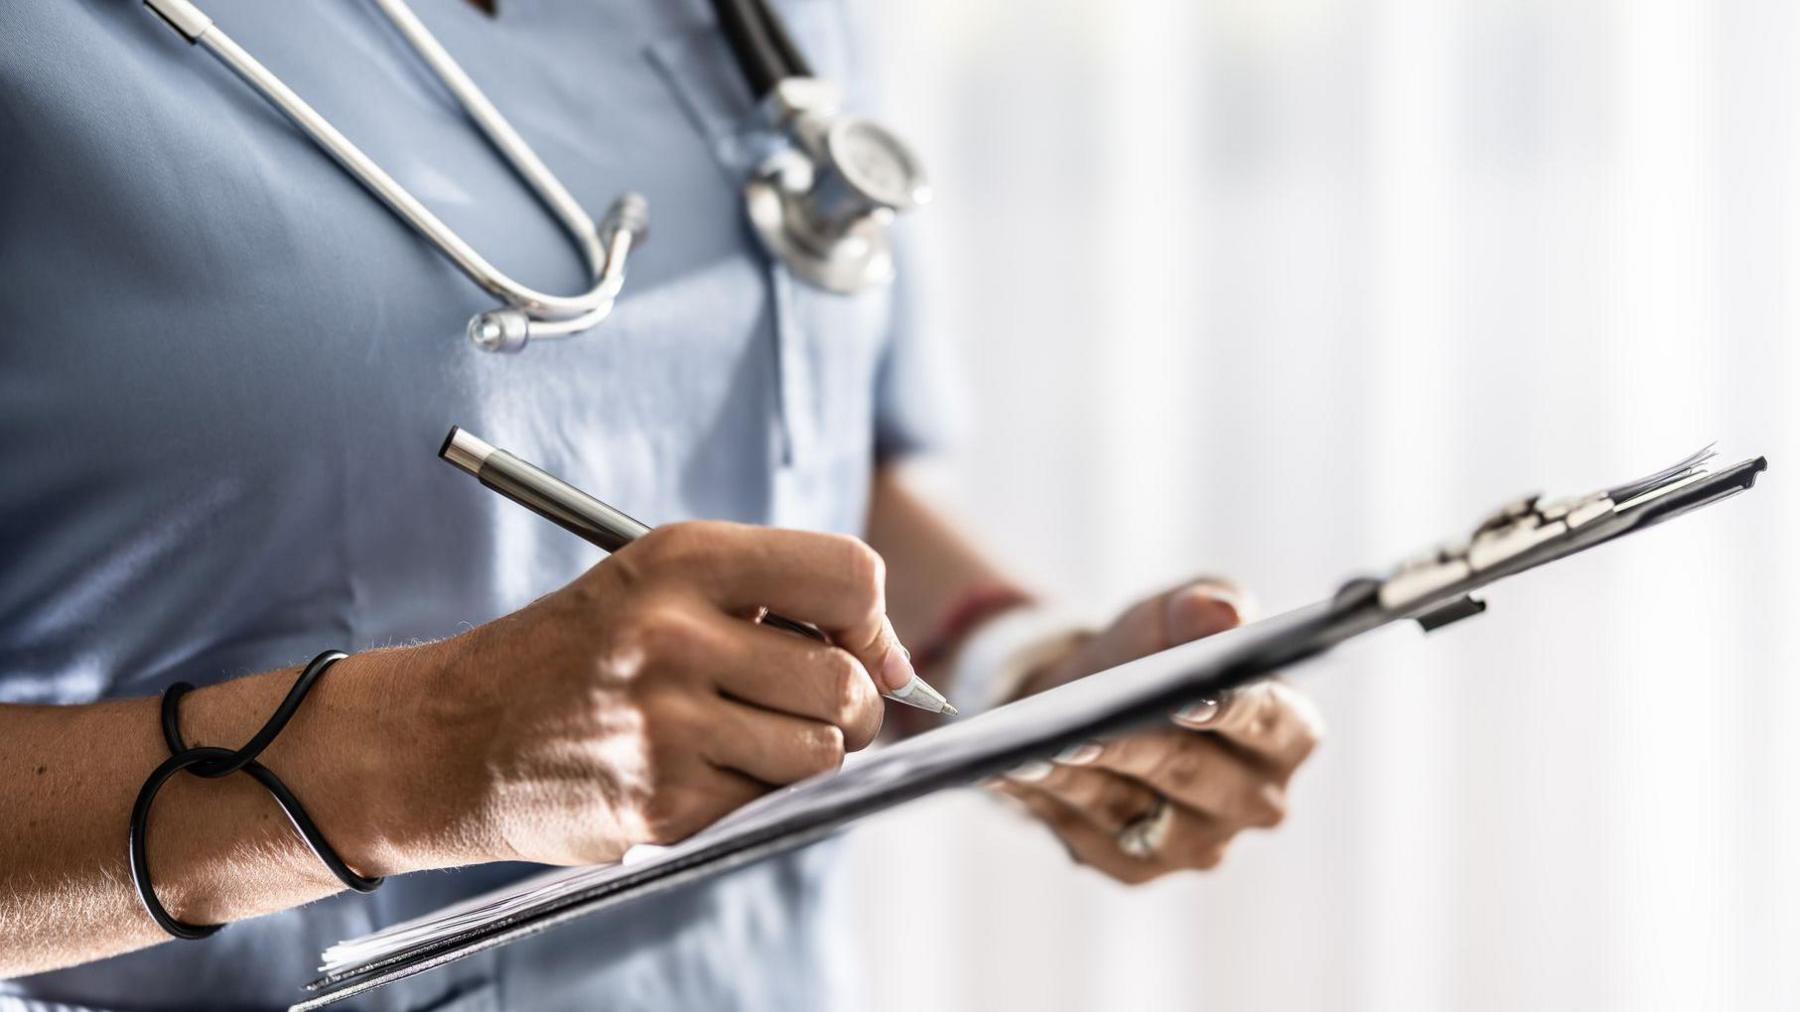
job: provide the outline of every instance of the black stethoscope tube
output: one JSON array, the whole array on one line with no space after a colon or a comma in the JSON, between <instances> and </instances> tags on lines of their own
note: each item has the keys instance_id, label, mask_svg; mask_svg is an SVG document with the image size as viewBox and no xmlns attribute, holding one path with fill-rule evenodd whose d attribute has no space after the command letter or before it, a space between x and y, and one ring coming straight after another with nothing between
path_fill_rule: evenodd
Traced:
<instances>
[{"instance_id":1,"label":"black stethoscope tube","mask_svg":"<svg viewBox=\"0 0 1800 1012\"><path fill-rule=\"evenodd\" d=\"M807 77L812 73L781 22L764 0L711 0L719 22L754 97L760 101L783 79L790 77Z\"/></svg>"}]
</instances>

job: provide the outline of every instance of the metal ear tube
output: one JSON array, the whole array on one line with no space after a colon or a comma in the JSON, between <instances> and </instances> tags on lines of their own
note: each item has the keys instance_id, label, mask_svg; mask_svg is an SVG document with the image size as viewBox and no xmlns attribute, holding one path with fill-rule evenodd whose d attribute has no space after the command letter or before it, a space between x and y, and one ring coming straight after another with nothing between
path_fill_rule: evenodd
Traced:
<instances>
[{"instance_id":1,"label":"metal ear tube","mask_svg":"<svg viewBox=\"0 0 1800 1012\"><path fill-rule=\"evenodd\" d=\"M614 202L603 227L597 227L576 199L403 0L372 0L454 99L465 115L564 230L588 269L589 288L574 294L546 293L527 286L498 269L319 112L228 35L190 0L144 0L146 6L188 43L202 48L273 106L390 211L432 245L472 282L504 304L500 308L479 314L468 324L467 335L479 349L516 352L531 340L570 336L592 328L608 316L623 283L625 259L633 242L642 242L648 222L644 197L627 193Z\"/></svg>"},{"instance_id":2,"label":"metal ear tube","mask_svg":"<svg viewBox=\"0 0 1800 1012\"><path fill-rule=\"evenodd\" d=\"M614 200L598 229L598 247L604 251L604 258L595 271L596 290L606 293L606 301L579 315L561 319L537 317L519 306L508 306L478 314L469 321L467 332L470 342L483 351L508 353L522 350L530 341L571 336L592 328L608 316L624 283L626 262L631 250L645 241L648 235L648 202L641 194L629 192Z\"/></svg>"}]
</instances>

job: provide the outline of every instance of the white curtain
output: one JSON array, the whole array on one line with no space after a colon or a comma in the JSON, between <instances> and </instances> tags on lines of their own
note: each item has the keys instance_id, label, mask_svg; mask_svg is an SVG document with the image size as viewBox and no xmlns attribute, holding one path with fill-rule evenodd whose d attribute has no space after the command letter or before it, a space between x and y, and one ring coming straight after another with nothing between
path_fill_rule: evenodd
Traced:
<instances>
[{"instance_id":1,"label":"white curtain","mask_svg":"<svg viewBox=\"0 0 1800 1012\"><path fill-rule=\"evenodd\" d=\"M1752 494L1494 590L1488 614L1430 637L1395 629L1303 674L1333 726L1329 742L1297 782L1288 826L1243 839L1218 873L1131 891L1069 866L1047 835L972 795L926 802L872 823L853 842L871 1001L880 1009L1777 1009L1800 1007L1800 581L1795 325L1800 314L1800 9L1784 0L903 0L860 4L886 69L889 119L925 151L940 199L918 218L927 321L955 341L972 391L976 436L941 477L969 522L1025 573L1071 599L1114 604L1198 573L1230 573L1280 611L1459 530L1516 493L1582 491L1657 468L1716 438L1728 458L1768 454L1773 470ZM885 871L904 854L943 869L935 885Z\"/></svg>"}]
</instances>

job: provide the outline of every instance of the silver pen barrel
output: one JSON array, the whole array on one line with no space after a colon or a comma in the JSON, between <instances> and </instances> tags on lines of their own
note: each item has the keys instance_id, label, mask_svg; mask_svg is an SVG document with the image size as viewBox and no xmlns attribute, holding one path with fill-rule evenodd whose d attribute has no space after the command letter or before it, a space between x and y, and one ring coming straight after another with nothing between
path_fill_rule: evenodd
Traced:
<instances>
[{"instance_id":1,"label":"silver pen barrel","mask_svg":"<svg viewBox=\"0 0 1800 1012\"><path fill-rule=\"evenodd\" d=\"M458 428L452 428L440 450L440 457L479 480L482 484L608 552L615 552L650 530L648 526L549 473Z\"/></svg>"}]
</instances>

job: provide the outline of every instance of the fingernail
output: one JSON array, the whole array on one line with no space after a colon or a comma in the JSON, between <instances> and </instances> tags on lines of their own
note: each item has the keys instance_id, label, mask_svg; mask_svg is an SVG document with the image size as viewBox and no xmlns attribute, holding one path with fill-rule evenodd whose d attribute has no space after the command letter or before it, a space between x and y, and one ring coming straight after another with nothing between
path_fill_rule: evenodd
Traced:
<instances>
[{"instance_id":1,"label":"fingernail","mask_svg":"<svg viewBox=\"0 0 1800 1012\"><path fill-rule=\"evenodd\" d=\"M1260 606L1255 595L1249 591L1241 588L1211 585L1207 588L1215 599L1225 602L1231 607L1241 621L1246 622L1254 620L1260 614Z\"/></svg>"},{"instance_id":2,"label":"fingernail","mask_svg":"<svg viewBox=\"0 0 1800 1012\"><path fill-rule=\"evenodd\" d=\"M911 663L911 655L896 633L890 619L884 615L881 620L882 636L887 645L876 672L878 685L884 691L900 691L912 682L917 674Z\"/></svg>"},{"instance_id":3,"label":"fingernail","mask_svg":"<svg viewBox=\"0 0 1800 1012\"><path fill-rule=\"evenodd\" d=\"M1219 700L1213 697L1205 697L1183 707L1174 715L1174 719L1182 723L1194 726L1203 726L1212 722L1217 716L1221 708Z\"/></svg>"},{"instance_id":4,"label":"fingernail","mask_svg":"<svg viewBox=\"0 0 1800 1012\"><path fill-rule=\"evenodd\" d=\"M1248 612L1248 603L1245 595L1237 590L1213 585L1202 588L1206 596L1231 608L1234 614L1241 617Z\"/></svg>"},{"instance_id":5,"label":"fingernail","mask_svg":"<svg viewBox=\"0 0 1800 1012\"><path fill-rule=\"evenodd\" d=\"M1017 767L1005 774L1008 779L1018 782L1029 783L1041 781L1050 776L1054 771L1054 766L1050 762L1039 760L1032 760Z\"/></svg>"},{"instance_id":6,"label":"fingernail","mask_svg":"<svg viewBox=\"0 0 1800 1012\"><path fill-rule=\"evenodd\" d=\"M1202 632L1209 633L1229 630L1243 624L1243 611L1240 602L1227 592L1208 590L1198 595L1200 599L1206 606L1201 620Z\"/></svg>"},{"instance_id":7,"label":"fingernail","mask_svg":"<svg viewBox=\"0 0 1800 1012\"><path fill-rule=\"evenodd\" d=\"M1165 616L1167 634L1176 642L1185 642L1218 634L1240 626L1246 613L1245 606L1233 591L1208 584L1193 585L1168 599Z\"/></svg>"},{"instance_id":8,"label":"fingernail","mask_svg":"<svg viewBox=\"0 0 1800 1012\"><path fill-rule=\"evenodd\" d=\"M1101 756L1104 751L1103 746L1095 742L1082 742L1065 749L1054 757L1054 762L1069 765L1085 765L1093 763Z\"/></svg>"},{"instance_id":9,"label":"fingernail","mask_svg":"<svg viewBox=\"0 0 1800 1012\"><path fill-rule=\"evenodd\" d=\"M879 664L879 676L886 691L896 691L906 687L916 675L905 648L896 642L887 650Z\"/></svg>"}]
</instances>

